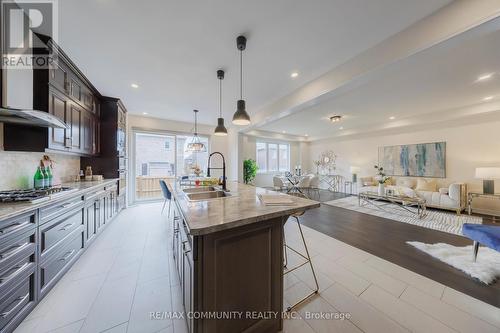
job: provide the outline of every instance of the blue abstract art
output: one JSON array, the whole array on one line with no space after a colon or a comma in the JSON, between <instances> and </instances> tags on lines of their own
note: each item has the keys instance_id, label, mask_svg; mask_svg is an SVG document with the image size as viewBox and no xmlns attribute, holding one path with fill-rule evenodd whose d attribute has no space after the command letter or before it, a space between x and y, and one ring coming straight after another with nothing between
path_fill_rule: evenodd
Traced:
<instances>
[{"instance_id":1,"label":"blue abstract art","mask_svg":"<svg viewBox=\"0 0 500 333\"><path fill-rule=\"evenodd\" d=\"M433 143L414 144L406 145L379 147L379 165L382 165L387 175L398 176L429 177L442 178L446 178L446 142L437 142Z\"/></svg>"}]
</instances>

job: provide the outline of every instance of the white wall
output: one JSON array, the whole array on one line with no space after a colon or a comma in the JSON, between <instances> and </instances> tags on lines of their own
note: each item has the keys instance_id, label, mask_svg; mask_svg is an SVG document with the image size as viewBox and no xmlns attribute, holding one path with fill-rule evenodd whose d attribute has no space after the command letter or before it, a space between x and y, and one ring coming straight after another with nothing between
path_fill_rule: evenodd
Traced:
<instances>
[{"instance_id":1,"label":"white wall","mask_svg":"<svg viewBox=\"0 0 500 333\"><path fill-rule=\"evenodd\" d=\"M362 139L341 141L337 140L321 140L310 143L309 150L309 161L316 160L321 152L332 149L338 156L337 163L337 173L349 178L351 177L349 170L350 166L357 166L361 168L360 176L374 176L374 166L378 161L378 147L388 145L410 144L443 141L447 143L446 149L447 181L453 181L466 182L469 186L469 190L482 190L482 184L480 180L474 178L475 168L482 166L500 166L500 122L492 122L458 127L437 129L402 134L368 137ZM496 209L496 214L500 214L500 201L486 200L476 200L476 207L490 212ZM500 181L496 181L496 191L500 193Z\"/></svg>"}]
</instances>

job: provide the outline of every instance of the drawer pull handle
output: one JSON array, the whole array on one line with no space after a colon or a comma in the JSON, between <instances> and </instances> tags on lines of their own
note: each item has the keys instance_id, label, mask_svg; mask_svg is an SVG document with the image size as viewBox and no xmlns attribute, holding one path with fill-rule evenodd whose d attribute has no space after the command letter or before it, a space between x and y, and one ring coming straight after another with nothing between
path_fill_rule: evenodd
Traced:
<instances>
[{"instance_id":1,"label":"drawer pull handle","mask_svg":"<svg viewBox=\"0 0 500 333\"><path fill-rule=\"evenodd\" d=\"M17 265L11 268L8 272L9 273L10 271L10 274L7 274L0 277L0 283L2 283L10 279L24 269L29 263L25 263L21 265Z\"/></svg>"},{"instance_id":2,"label":"drawer pull handle","mask_svg":"<svg viewBox=\"0 0 500 333\"><path fill-rule=\"evenodd\" d=\"M0 314L0 318L5 318L7 317L20 305L29 297L29 293L25 295L15 298L5 309L10 307L10 310L5 311L1 313Z\"/></svg>"},{"instance_id":3,"label":"drawer pull handle","mask_svg":"<svg viewBox=\"0 0 500 333\"><path fill-rule=\"evenodd\" d=\"M74 249L70 251L65 254L65 256L64 256L58 260L62 261L65 261L69 259L73 254L75 251Z\"/></svg>"},{"instance_id":4,"label":"drawer pull handle","mask_svg":"<svg viewBox=\"0 0 500 333\"><path fill-rule=\"evenodd\" d=\"M62 208L66 208L71 207L73 203L69 203L62 205Z\"/></svg>"},{"instance_id":5,"label":"drawer pull handle","mask_svg":"<svg viewBox=\"0 0 500 333\"><path fill-rule=\"evenodd\" d=\"M31 223L30 221L27 221L23 222L19 222L6 227L2 229L0 229L0 234L4 234L15 231L21 229L25 226Z\"/></svg>"},{"instance_id":6,"label":"drawer pull handle","mask_svg":"<svg viewBox=\"0 0 500 333\"><path fill-rule=\"evenodd\" d=\"M24 242L26 243L18 244L14 245L8 249L9 250L5 252L0 254L0 259L3 259L10 256L15 253L28 244L28 242Z\"/></svg>"},{"instance_id":7,"label":"drawer pull handle","mask_svg":"<svg viewBox=\"0 0 500 333\"><path fill-rule=\"evenodd\" d=\"M74 225L74 223L70 223L72 224L67 224L60 229L58 230L61 231L65 231L69 229L70 227Z\"/></svg>"}]
</instances>

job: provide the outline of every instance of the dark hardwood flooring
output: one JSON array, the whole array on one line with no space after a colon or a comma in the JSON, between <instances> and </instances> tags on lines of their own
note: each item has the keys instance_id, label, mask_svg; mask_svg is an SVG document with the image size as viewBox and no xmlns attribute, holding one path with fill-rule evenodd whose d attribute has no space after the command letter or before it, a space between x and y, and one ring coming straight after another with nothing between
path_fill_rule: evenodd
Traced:
<instances>
[{"instance_id":1,"label":"dark hardwood flooring","mask_svg":"<svg viewBox=\"0 0 500 333\"><path fill-rule=\"evenodd\" d=\"M437 243L441 242L459 246L472 245L471 241L464 237L403 223L394 221L341 208L322 204L320 208L308 211L301 219L303 224L325 234L377 256L478 299L500 308L500 279L491 285L486 285L471 278L460 271L422 252L407 244L406 241L418 241L426 243ZM345 194L333 193L326 191L321 191L321 201L323 202L345 197ZM498 224L498 219L484 216L484 223ZM311 194L312 199L317 198L314 194Z\"/></svg>"}]
</instances>

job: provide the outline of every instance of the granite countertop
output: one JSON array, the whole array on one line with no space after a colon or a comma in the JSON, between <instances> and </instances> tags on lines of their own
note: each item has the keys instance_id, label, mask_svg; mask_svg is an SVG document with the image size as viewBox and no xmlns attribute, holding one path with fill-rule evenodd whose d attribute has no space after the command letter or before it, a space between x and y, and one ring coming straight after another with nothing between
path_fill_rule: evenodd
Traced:
<instances>
[{"instance_id":1,"label":"granite countertop","mask_svg":"<svg viewBox=\"0 0 500 333\"><path fill-rule=\"evenodd\" d=\"M55 198L51 198L45 201L33 203L26 202L10 203L0 203L0 220L10 218L28 212L32 211L41 207L49 205L78 195L82 195L95 189L112 183L119 179L106 179L101 181L85 181L79 182L63 183L62 186L74 189L73 191L58 193Z\"/></svg>"},{"instance_id":2,"label":"granite countertop","mask_svg":"<svg viewBox=\"0 0 500 333\"><path fill-rule=\"evenodd\" d=\"M259 194L277 194L277 192L235 182L228 182L226 187L230 190L231 196L203 201L192 202L188 201L184 193L178 183L169 183L168 185L187 224L191 235L202 235L258 222L281 216L285 216L297 212L319 207L320 203L312 200L296 197L292 197L295 205L271 206L265 206L258 197Z\"/></svg>"}]
</instances>

